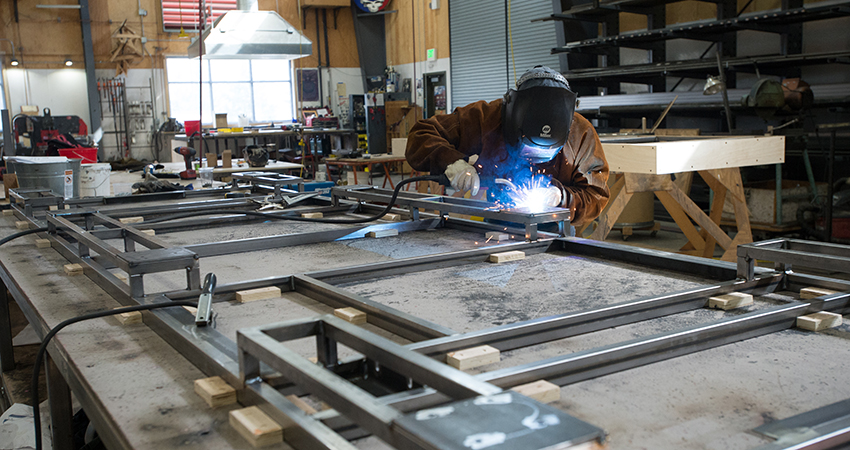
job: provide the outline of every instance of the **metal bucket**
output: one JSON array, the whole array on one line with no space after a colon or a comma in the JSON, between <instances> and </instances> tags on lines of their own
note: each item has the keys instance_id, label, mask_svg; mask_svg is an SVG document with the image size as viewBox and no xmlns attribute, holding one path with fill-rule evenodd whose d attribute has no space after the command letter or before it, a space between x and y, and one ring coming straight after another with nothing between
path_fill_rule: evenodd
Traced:
<instances>
[{"instance_id":1,"label":"metal bucket","mask_svg":"<svg viewBox=\"0 0 850 450\"><path fill-rule=\"evenodd\" d=\"M16 174L19 186L25 189L50 189L54 194L68 198L78 198L80 191L80 175L81 159L70 159L64 162L39 162L33 159L26 161L16 161L9 157L7 161L7 167Z\"/></svg>"}]
</instances>

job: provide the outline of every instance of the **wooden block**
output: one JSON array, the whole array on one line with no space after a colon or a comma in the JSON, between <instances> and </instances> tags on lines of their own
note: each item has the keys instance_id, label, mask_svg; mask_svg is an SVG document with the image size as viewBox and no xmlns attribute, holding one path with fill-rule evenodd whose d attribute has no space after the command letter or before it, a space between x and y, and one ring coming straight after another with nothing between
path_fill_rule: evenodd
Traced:
<instances>
[{"instance_id":1,"label":"wooden block","mask_svg":"<svg viewBox=\"0 0 850 450\"><path fill-rule=\"evenodd\" d=\"M16 221L16 228L19 230L25 230L29 229L29 222L25 221Z\"/></svg>"},{"instance_id":2,"label":"wooden block","mask_svg":"<svg viewBox=\"0 0 850 450\"><path fill-rule=\"evenodd\" d=\"M10 209L6 209L4 210L3 211L3 215L6 216L14 216L14 210Z\"/></svg>"},{"instance_id":3,"label":"wooden block","mask_svg":"<svg viewBox=\"0 0 850 450\"><path fill-rule=\"evenodd\" d=\"M319 212L314 212L316 213L303 213L302 212L301 217L306 218L321 218L323 217L323 213Z\"/></svg>"},{"instance_id":4,"label":"wooden block","mask_svg":"<svg viewBox=\"0 0 850 450\"><path fill-rule=\"evenodd\" d=\"M378 238L392 236L398 236L398 229L384 229L367 233L366 236L372 238Z\"/></svg>"},{"instance_id":5,"label":"wooden block","mask_svg":"<svg viewBox=\"0 0 850 450\"><path fill-rule=\"evenodd\" d=\"M498 242L502 241L509 240L510 236L508 233L497 231L490 231L485 234L486 240L492 240Z\"/></svg>"},{"instance_id":6,"label":"wooden block","mask_svg":"<svg viewBox=\"0 0 850 450\"><path fill-rule=\"evenodd\" d=\"M386 213L382 218L382 220L391 221L397 222L402 220L402 216L400 214Z\"/></svg>"},{"instance_id":7,"label":"wooden block","mask_svg":"<svg viewBox=\"0 0 850 450\"><path fill-rule=\"evenodd\" d=\"M246 303L244 302L280 297L282 291L278 288L273 286L243 291L238 291L236 294L236 301L240 303Z\"/></svg>"},{"instance_id":8,"label":"wooden block","mask_svg":"<svg viewBox=\"0 0 850 450\"><path fill-rule=\"evenodd\" d=\"M452 366L460 370L466 370L472 368L494 363L500 361L500 351L493 347L485 345L448 353L447 358L447 363Z\"/></svg>"},{"instance_id":9,"label":"wooden block","mask_svg":"<svg viewBox=\"0 0 850 450\"><path fill-rule=\"evenodd\" d=\"M112 274L121 281L125 283L129 282L128 281L127 277L125 275L121 274Z\"/></svg>"},{"instance_id":10,"label":"wooden block","mask_svg":"<svg viewBox=\"0 0 850 450\"><path fill-rule=\"evenodd\" d=\"M843 317L839 314L828 312L819 312L811 314L797 317L796 327L815 332L840 326L843 321Z\"/></svg>"},{"instance_id":11,"label":"wooden block","mask_svg":"<svg viewBox=\"0 0 850 450\"><path fill-rule=\"evenodd\" d=\"M753 304L753 296L749 294L735 292L727 294L713 297L710 297L708 307L725 310L729 310L751 305Z\"/></svg>"},{"instance_id":12,"label":"wooden block","mask_svg":"<svg viewBox=\"0 0 850 450\"><path fill-rule=\"evenodd\" d=\"M194 391L212 408L232 404L237 402L237 397L236 390L226 382L218 376L208 378L200 379L194 381Z\"/></svg>"},{"instance_id":13,"label":"wooden block","mask_svg":"<svg viewBox=\"0 0 850 450\"><path fill-rule=\"evenodd\" d=\"M183 306L183 310L184 309L194 316L197 312L197 308L189 306Z\"/></svg>"},{"instance_id":14,"label":"wooden block","mask_svg":"<svg viewBox=\"0 0 850 450\"><path fill-rule=\"evenodd\" d=\"M152 229L147 229L149 230L141 230L141 232L147 235L152 236L156 235L156 231Z\"/></svg>"},{"instance_id":15,"label":"wooden block","mask_svg":"<svg viewBox=\"0 0 850 450\"><path fill-rule=\"evenodd\" d=\"M344 320L353 324L362 324L367 322L367 314L363 312L352 307L348 307L346 308L340 308L334 310L334 315Z\"/></svg>"},{"instance_id":16,"label":"wooden block","mask_svg":"<svg viewBox=\"0 0 850 450\"><path fill-rule=\"evenodd\" d=\"M525 253L521 251L507 251L509 252L494 253L489 256L489 261L495 263L499 263L517 260L521 260L525 258Z\"/></svg>"},{"instance_id":17,"label":"wooden block","mask_svg":"<svg viewBox=\"0 0 850 450\"><path fill-rule=\"evenodd\" d=\"M214 153L206 153L206 155L207 167L214 168L217 166L218 159L216 154Z\"/></svg>"},{"instance_id":18,"label":"wooden block","mask_svg":"<svg viewBox=\"0 0 850 450\"><path fill-rule=\"evenodd\" d=\"M512 390L542 403L548 403L559 400L561 391L559 386L544 380L538 380L538 381L514 387Z\"/></svg>"},{"instance_id":19,"label":"wooden block","mask_svg":"<svg viewBox=\"0 0 850 450\"><path fill-rule=\"evenodd\" d=\"M67 275L72 276L81 275L85 272L82 266L78 264L67 264L65 265L64 266L64 270Z\"/></svg>"},{"instance_id":20,"label":"wooden block","mask_svg":"<svg viewBox=\"0 0 850 450\"><path fill-rule=\"evenodd\" d=\"M316 357L309 357L308 360L315 364L319 363L318 362L318 358Z\"/></svg>"},{"instance_id":21,"label":"wooden block","mask_svg":"<svg viewBox=\"0 0 850 450\"><path fill-rule=\"evenodd\" d=\"M232 166L232 151L230 150L225 150L222 154L222 167L225 168L231 168Z\"/></svg>"},{"instance_id":22,"label":"wooden block","mask_svg":"<svg viewBox=\"0 0 850 450\"><path fill-rule=\"evenodd\" d=\"M49 211L57 211L59 210L59 206L57 205L49 205Z\"/></svg>"},{"instance_id":23,"label":"wooden block","mask_svg":"<svg viewBox=\"0 0 850 450\"><path fill-rule=\"evenodd\" d=\"M140 223L144 221L144 218L141 216L133 216L135 217L130 217L120 218L119 220L120 222L125 224Z\"/></svg>"},{"instance_id":24,"label":"wooden block","mask_svg":"<svg viewBox=\"0 0 850 450\"><path fill-rule=\"evenodd\" d=\"M256 406L252 406L247 408L231 411L229 414L229 422L232 427L250 443L255 447L261 447L283 442L283 428Z\"/></svg>"},{"instance_id":25,"label":"wooden block","mask_svg":"<svg viewBox=\"0 0 850 450\"><path fill-rule=\"evenodd\" d=\"M808 287L800 290L800 299L810 299L819 297L839 293L836 291L814 287Z\"/></svg>"},{"instance_id":26,"label":"wooden block","mask_svg":"<svg viewBox=\"0 0 850 450\"><path fill-rule=\"evenodd\" d=\"M36 244L37 248L50 248L51 246L51 241L48 239L36 239Z\"/></svg>"},{"instance_id":27,"label":"wooden block","mask_svg":"<svg viewBox=\"0 0 850 450\"><path fill-rule=\"evenodd\" d=\"M318 411L308 404L302 399L295 395L287 395L286 398L296 406L307 414L310 415L314 414Z\"/></svg>"},{"instance_id":28,"label":"wooden block","mask_svg":"<svg viewBox=\"0 0 850 450\"><path fill-rule=\"evenodd\" d=\"M142 315L140 311L135 311L131 312L127 312L115 315L115 316L122 325L128 325L135 324L143 322Z\"/></svg>"},{"instance_id":29,"label":"wooden block","mask_svg":"<svg viewBox=\"0 0 850 450\"><path fill-rule=\"evenodd\" d=\"M7 173L3 175L5 199L10 199L10 195L9 190L19 187L16 174L11 174Z\"/></svg>"}]
</instances>

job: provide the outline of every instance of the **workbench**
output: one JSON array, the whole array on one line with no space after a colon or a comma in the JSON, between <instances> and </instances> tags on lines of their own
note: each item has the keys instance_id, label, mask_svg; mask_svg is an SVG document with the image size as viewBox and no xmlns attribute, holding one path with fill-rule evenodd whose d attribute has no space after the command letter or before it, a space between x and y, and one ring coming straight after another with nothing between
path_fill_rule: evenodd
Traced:
<instances>
[{"instance_id":1,"label":"workbench","mask_svg":"<svg viewBox=\"0 0 850 450\"><path fill-rule=\"evenodd\" d=\"M485 223L422 215L420 221L384 222L359 226L271 221L239 221L238 216L218 218L218 226L203 218L188 219L184 228L164 223L138 226L156 230L156 240L170 247L190 249L200 255L200 273L216 272L221 287L215 330L194 329L190 314L182 310L144 314L144 324L122 326L114 317L78 323L59 333L48 350L56 368L49 382L58 433L68 428L64 378L110 449L247 449L252 447L228 425L228 412L240 406L232 405L212 410L193 391L193 380L219 373L218 364L238 373L236 346L237 330L285 320L309 320L334 309L324 301L350 295L382 318L396 317L410 326L394 326L374 318L359 327L403 346L419 340L415 333L429 333L449 340L526 323L538 327L558 315L578 326L563 337L520 349L505 341L501 361L470 372L491 378L549 358L576 357L572 374L561 373L551 379L562 386L557 408L606 431L608 449L754 448L772 441L749 430L850 397L850 388L845 381L850 362L834 355L846 354L848 325L819 334L792 329L797 302L790 285L818 282L837 290L850 290L850 283L797 275L786 277L787 289L771 271L755 269L761 281L733 281L740 265L585 240L541 235L541 241L525 243L521 234L502 242L484 240ZM134 300L101 282L112 275L86 268L86 276L65 276L67 248L36 248L33 235L0 246L0 279L40 334L66 318L129 304ZM717 326L716 336L696 334L656 355L619 359L621 373L614 373L598 359L591 369L583 369L587 357L618 349L621 342ZM153 301L159 291L190 299L185 272L175 271L146 275L143 297ZM757 297L754 305L735 312L704 308L698 293L749 289ZM103 205L96 210L118 218L138 214L142 208L186 209L186 200ZM244 303L229 302L234 290L270 285L293 286L278 298ZM645 306L619 318L582 319L585 310L627 308L637 298L654 298ZM487 254L522 249L526 259L500 264L486 263ZM399 235L376 239L364 237L367 229L399 229ZM313 343L297 341L291 348L304 358L318 351ZM736 321L752 321L749 338L738 343ZM217 357L212 361L186 348L194 339ZM13 234L17 216L0 219L0 235ZM387 448L373 436L355 442L359 449ZM0 333L4 371L9 365L8 337ZM830 304L829 308L847 312L847 294ZM322 210L329 216L337 206L321 203L302 210ZM662 294L676 292L677 301L661 308ZM340 359L358 358L353 350L340 347ZM253 403L253 391L245 390L239 401ZM168 323L181 324L174 331L160 334ZM124 246L124 238L105 239L114 246ZM332 410L319 413L333 423ZM103 229L101 236L122 236ZM377 208L353 214L361 217ZM288 448L284 443L269 448Z\"/></svg>"},{"instance_id":2,"label":"workbench","mask_svg":"<svg viewBox=\"0 0 850 450\"><path fill-rule=\"evenodd\" d=\"M372 185L371 176L372 168L376 165L381 165L384 169L382 188L389 184L391 190L395 188L392 180L390 174L395 170L395 166L401 163L402 168L401 173L403 179L404 177L403 164L406 160L405 156L387 155L371 155L370 157L350 158L325 158L323 162L328 170L329 178L331 173L330 167L346 168L352 171L354 184L359 184L360 182L357 177L358 171L363 171L367 172L367 180L362 180ZM335 181L331 178L330 181ZM413 171L411 169L411 176Z\"/></svg>"}]
</instances>

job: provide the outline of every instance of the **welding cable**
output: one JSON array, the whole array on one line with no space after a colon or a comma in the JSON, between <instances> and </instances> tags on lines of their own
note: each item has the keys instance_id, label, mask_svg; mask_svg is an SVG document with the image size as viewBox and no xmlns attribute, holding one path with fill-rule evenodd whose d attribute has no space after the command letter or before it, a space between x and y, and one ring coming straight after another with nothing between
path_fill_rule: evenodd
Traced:
<instances>
[{"instance_id":1,"label":"welding cable","mask_svg":"<svg viewBox=\"0 0 850 450\"><path fill-rule=\"evenodd\" d=\"M363 218L349 219L338 219L308 218L297 216L288 216L276 215L254 211L239 211L220 209L207 210L200 212L195 211L193 212L179 213L143 222L135 225L145 225L159 223L174 220L212 214L243 215L266 218L267 219L338 224L355 224L369 222L377 220L384 216L392 209L400 191L403 186L412 182L427 181L439 182L443 183L447 182L445 175L439 175L437 176L421 176L408 178L400 181L396 186L386 208L375 215Z\"/></svg>"},{"instance_id":2,"label":"welding cable","mask_svg":"<svg viewBox=\"0 0 850 450\"><path fill-rule=\"evenodd\" d=\"M40 369L48 344L55 334L67 326L76 323L87 320L105 317L130 312L150 310L168 307L184 306L197 307L197 302L191 301L170 301L172 302L123 307L115 309L86 314L66 320L62 322L50 330L44 338L36 356L33 371L31 387L32 395L31 399L32 403L35 435L36 450L42 450L41 429L41 425L39 405L39 388L38 384Z\"/></svg>"},{"instance_id":3,"label":"welding cable","mask_svg":"<svg viewBox=\"0 0 850 450\"><path fill-rule=\"evenodd\" d=\"M16 233L8 236L4 238L0 239L0 246L10 241L23 236L36 233L43 232L47 232L49 228L43 227L41 228L31 229Z\"/></svg>"}]
</instances>

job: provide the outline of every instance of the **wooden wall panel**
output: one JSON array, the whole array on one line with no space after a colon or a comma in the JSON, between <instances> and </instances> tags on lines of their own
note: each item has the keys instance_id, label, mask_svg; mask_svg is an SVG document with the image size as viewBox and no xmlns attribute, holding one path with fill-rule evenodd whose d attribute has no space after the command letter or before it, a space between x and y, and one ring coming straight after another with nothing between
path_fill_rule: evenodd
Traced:
<instances>
[{"instance_id":1,"label":"wooden wall panel","mask_svg":"<svg viewBox=\"0 0 850 450\"><path fill-rule=\"evenodd\" d=\"M427 60L426 53L427 48L435 48L438 58L450 57L449 25L448 16L449 0L441 0L439 9L431 10L428 6L428 0L394 0L389 7L399 12L385 16L385 20L387 39L387 63L397 65L423 61Z\"/></svg>"}]
</instances>

